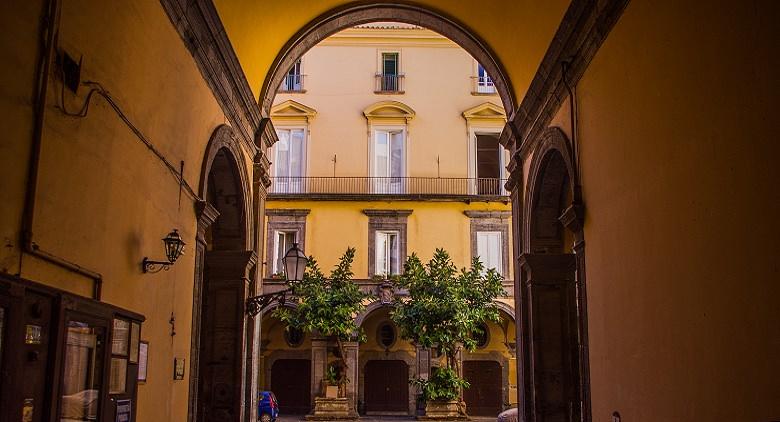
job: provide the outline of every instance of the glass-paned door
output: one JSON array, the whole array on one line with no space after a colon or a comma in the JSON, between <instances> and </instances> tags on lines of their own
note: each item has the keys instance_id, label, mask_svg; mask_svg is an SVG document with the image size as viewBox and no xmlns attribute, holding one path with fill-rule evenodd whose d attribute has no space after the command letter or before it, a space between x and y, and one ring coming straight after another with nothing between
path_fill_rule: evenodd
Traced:
<instances>
[{"instance_id":1,"label":"glass-paned door","mask_svg":"<svg viewBox=\"0 0 780 422\"><path fill-rule=\"evenodd\" d=\"M477 233L477 254L484 266L485 270L494 269L500 274L502 273L503 264L501 231L486 231Z\"/></svg>"},{"instance_id":2,"label":"glass-paned door","mask_svg":"<svg viewBox=\"0 0 780 422\"><path fill-rule=\"evenodd\" d=\"M375 274L385 276L399 274L399 255L398 232L392 231L378 231L376 234L376 266Z\"/></svg>"},{"instance_id":3,"label":"glass-paned door","mask_svg":"<svg viewBox=\"0 0 780 422\"><path fill-rule=\"evenodd\" d=\"M480 64L477 65L477 93L495 93L495 87L493 82L491 78L487 73L484 67Z\"/></svg>"},{"instance_id":4,"label":"glass-paned door","mask_svg":"<svg viewBox=\"0 0 780 422\"><path fill-rule=\"evenodd\" d=\"M499 143L498 134L476 134L476 193L480 195L504 195L502 175L504 167L503 150Z\"/></svg>"},{"instance_id":5,"label":"glass-paned door","mask_svg":"<svg viewBox=\"0 0 780 422\"><path fill-rule=\"evenodd\" d=\"M103 387L104 360L107 334L107 326L90 319L72 318L66 324L64 365L61 392L60 421L94 421L99 419L100 403Z\"/></svg>"},{"instance_id":6,"label":"glass-paned door","mask_svg":"<svg viewBox=\"0 0 780 422\"><path fill-rule=\"evenodd\" d=\"M283 83L283 91L302 91L303 87L303 76L301 70L301 59L298 59L291 68L288 72Z\"/></svg>"},{"instance_id":7,"label":"glass-paned door","mask_svg":"<svg viewBox=\"0 0 780 422\"><path fill-rule=\"evenodd\" d=\"M389 53L382 53L382 91L398 91L399 89L398 77L399 73L399 54L394 52Z\"/></svg>"},{"instance_id":8,"label":"glass-paned door","mask_svg":"<svg viewBox=\"0 0 780 422\"><path fill-rule=\"evenodd\" d=\"M404 132L401 130L376 130L374 134L374 153L372 167L373 193L392 194L401 194L405 192L405 169Z\"/></svg>"},{"instance_id":9,"label":"glass-paned door","mask_svg":"<svg viewBox=\"0 0 780 422\"><path fill-rule=\"evenodd\" d=\"M274 182L273 191L277 193L302 193L304 184L303 179L305 166L304 162L305 158L305 134L304 129L300 128L294 129L277 129L277 135L279 140L275 145L276 151L273 165L274 169Z\"/></svg>"}]
</instances>

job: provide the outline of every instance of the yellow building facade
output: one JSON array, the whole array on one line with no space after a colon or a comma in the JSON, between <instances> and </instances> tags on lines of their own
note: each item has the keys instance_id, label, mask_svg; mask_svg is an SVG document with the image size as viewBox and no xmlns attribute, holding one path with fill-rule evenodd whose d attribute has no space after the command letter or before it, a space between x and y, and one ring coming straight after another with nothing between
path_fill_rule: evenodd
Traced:
<instances>
[{"instance_id":1,"label":"yellow building facade","mask_svg":"<svg viewBox=\"0 0 780 422\"><path fill-rule=\"evenodd\" d=\"M439 359L398 337L398 329L389 321L390 303L382 304L379 298L390 277L403 271L404 259L413 253L428 261L437 247L448 251L459 268L469 266L474 256L504 276L506 295L498 299L502 306L501 323L489 323L484 341L474 353L464 353L462 368L474 387L464 395L470 414L495 415L516 402L515 339L511 235L511 206L505 188L509 152L497 141L507 118L492 81L480 64L456 43L426 28L394 22L382 22L350 28L330 36L305 54L288 72L275 98L270 114L279 139L269 154L271 179L266 210L265 291L272 292L284 285L278 278L282 268L280 259L295 241L325 269L330 269L349 246L357 248L353 270L362 290L377 297L367 312L356 317L367 334L367 341L358 345L354 390L358 412L365 414L414 415L417 411L416 390L408 380L427 376ZM261 387L274 391L281 403L300 413L310 412L313 397L321 395L317 353L309 338L298 344L300 333L292 337L268 311L263 323ZM294 375L307 372L312 375L302 379Z\"/></svg>"}]
</instances>

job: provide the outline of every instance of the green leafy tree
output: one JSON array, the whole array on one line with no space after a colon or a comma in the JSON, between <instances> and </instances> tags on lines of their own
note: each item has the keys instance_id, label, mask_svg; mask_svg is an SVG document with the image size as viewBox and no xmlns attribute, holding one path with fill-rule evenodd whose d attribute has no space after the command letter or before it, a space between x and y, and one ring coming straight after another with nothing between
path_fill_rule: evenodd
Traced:
<instances>
[{"instance_id":1,"label":"green leafy tree","mask_svg":"<svg viewBox=\"0 0 780 422\"><path fill-rule=\"evenodd\" d=\"M424 266L416 254L412 254L405 263L403 272L396 284L409 290L408 298L396 298L391 318L400 328L402 337L428 348L436 348L445 356L445 366L436 370L428 380L418 379L411 382L419 387L425 400L453 400L458 399L460 388L468 388L468 382L459 377L456 357L461 348L472 351L478 346L473 334L481 330L480 325L486 321L499 322L499 310L493 299L505 294L502 284L502 277L493 269L485 271L482 263L476 257L469 268L458 271L448 253L442 249L436 249L433 258Z\"/></svg>"},{"instance_id":2,"label":"green leafy tree","mask_svg":"<svg viewBox=\"0 0 780 422\"><path fill-rule=\"evenodd\" d=\"M279 307L272 314L291 327L325 337L337 343L342 370L338 382L339 386L351 381L345 376L348 372L344 342L351 340L365 341L365 335L361 327L356 326L355 318L358 313L365 309L364 300L371 297L361 291L357 284L352 282L353 273L351 269L355 254L355 248L348 248L331 273L330 277L326 277L313 257L309 257L307 268L302 281L288 283L292 289L297 306L293 309Z\"/></svg>"}]
</instances>

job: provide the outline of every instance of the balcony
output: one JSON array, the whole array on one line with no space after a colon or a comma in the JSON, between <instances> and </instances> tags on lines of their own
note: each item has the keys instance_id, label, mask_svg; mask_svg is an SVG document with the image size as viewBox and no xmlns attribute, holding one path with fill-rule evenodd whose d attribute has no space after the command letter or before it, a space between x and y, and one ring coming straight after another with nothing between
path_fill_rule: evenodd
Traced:
<instances>
[{"instance_id":1,"label":"balcony","mask_svg":"<svg viewBox=\"0 0 780 422\"><path fill-rule=\"evenodd\" d=\"M375 76L375 94L403 94L404 92L403 86L404 76L403 74L383 74L377 73Z\"/></svg>"},{"instance_id":2,"label":"balcony","mask_svg":"<svg viewBox=\"0 0 780 422\"><path fill-rule=\"evenodd\" d=\"M301 93L305 92L304 87L304 83L305 75L301 74L287 74L280 85L279 92L285 92L292 93L296 92Z\"/></svg>"},{"instance_id":3,"label":"balcony","mask_svg":"<svg viewBox=\"0 0 780 422\"><path fill-rule=\"evenodd\" d=\"M471 78L472 80L472 95L491 95L496 93L496 89L493 80L488 76L475 76Z\"/></svg>"},{"instance_id":4,"label":"balcony","mask_svg":"<svg viewBox=\"0 0 780 422\"><path fill-rule=\"evenodd\" d=\"M303 199L362 200L383 199L408 200L427 199L486 200L507 201L508 192L504 188L507 179L489 178L449 178L427 177L271 177L272 183L269 192L269 199Z\"/></svg>"}]
</instances>

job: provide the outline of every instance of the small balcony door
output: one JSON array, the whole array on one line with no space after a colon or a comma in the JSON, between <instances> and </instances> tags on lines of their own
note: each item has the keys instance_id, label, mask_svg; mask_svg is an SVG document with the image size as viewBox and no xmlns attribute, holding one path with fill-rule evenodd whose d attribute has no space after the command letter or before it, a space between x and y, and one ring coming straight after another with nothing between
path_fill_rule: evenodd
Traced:
<instances>
[{"instance_id":1,"label":"small balcony door","mask_svg":"<svg viewBox=\"0 0 780 422\"><path fill-rule=\"evenodd\" d=\"M476 134L476 193L480 195L501 195L505 194L502 184L502 177L504 168L503 161L503 150L499 143L497 134Z\"/></svg>"},{"instance_id":2,"label":"small balcony door","mask_svg":"<svg viewBox=\"0 0 780 422\"><path fill-rule=\"evenodd\" d=\"M303 180L305 164L305 131L300 127L295 129L278 129L277 133L279 140L275 145L275 161L272 163L274 168L274 182L273 191L277 193L299 193L303 192Z\"/></svg>"},{"instance_id":3,"label":"small balcony door","mask_svg":"<svg viewBox=\"0 0 780 422\"><path fill-rule=\"evenodd\" d=\"M482 93L487 94L496 92L494 84L491 78L487 73L484 67L481 64L477 64L477 82L476 89L477 93Z\"/></svg>"},{"instance_id":4,"label":"small balcony door","mask_svg":"<svg viewBox=\"0 0 780 422\"><path fill-rule=\"evenodd\" d=\"M382 91L391 92L399 91L399 85L398 81L399 71L399 54L395 51L390 53L382 53L382 80L381 89Z\"/></svg>"},{"instance_id":5,"label":"small balcony door","mask_svg":"<svg viewBox=\"0 0 780 422\"><path fill-rule=\"evenodd\" d=\"M404 132L401 128L396 130L374 130L374 139L372 163L372 192L384 194L401 194L405 192L404 180L405 168L405 151Z\"/></svg>"}]
</instances>

